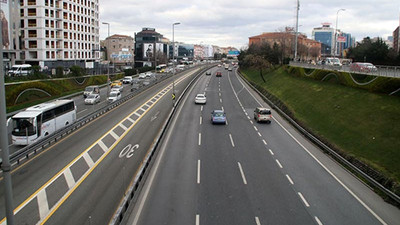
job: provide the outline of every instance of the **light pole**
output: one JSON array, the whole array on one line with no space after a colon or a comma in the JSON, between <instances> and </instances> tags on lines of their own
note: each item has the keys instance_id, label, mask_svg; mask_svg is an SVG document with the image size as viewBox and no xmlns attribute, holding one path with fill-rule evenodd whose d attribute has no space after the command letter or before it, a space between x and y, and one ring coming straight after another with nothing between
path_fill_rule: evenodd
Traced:
<instances>
[{"instance_id":1,"label":"light pole","mask_svg":"<svg viewBox=\"0 0 400 225\"><path fill-rule=\"evenodd\" d=\"M295 36L295 48L294 59L296 62L297 56L298 40L298 23L299 11L300 7L299 0L297 0L296 7L296 28L295 33L296 31Z\"/></svg>"},{"instance_id":2,"label":"light pole","mask_svg":"<svg viewBox=\"0 0 400 225\"><path fill-rule=\"evenodd\" d=\"M338 15L340 11L345 11L345 9L340 9L337 11L336 22L335 33L334 48L333 56L335 57L336 56L336 52L337 38L337 33L338 19Z\"/></svg>"},{"instance_id":3,"label":"light pole","mask_svg":"<svg viewBox=\"0 0 400 225\"><path fill-rule=\"evenodd\" d=\"M175 25L179 25L180 23L181 22L177 22L172 24L173 39L172 44L173 42L173 76L172 74L173 82L173 89L172 96L173 104L173 108L175 105L175 85L174 81L175 71L175 50L174 33L174 27Z\"/></svg>"},{"instance_id":4,"label":"light pole","mask_svg":"<svg viewBox=\"0 0 400 225\"><path fill-rule=\"evenodd\" d=\"M110 58L108 54L109 46L107 46L107 58L109 62L108 63L107 78L107 83L106 81L107 87L107 97L109 97L110 87L110 83L109 85L110 79L109 75L110 73ZM107 39L110 35L110 24L107 22L102 22L102 24L104 24L108 26L108 34Z\"/></svg>"}]
</instances>

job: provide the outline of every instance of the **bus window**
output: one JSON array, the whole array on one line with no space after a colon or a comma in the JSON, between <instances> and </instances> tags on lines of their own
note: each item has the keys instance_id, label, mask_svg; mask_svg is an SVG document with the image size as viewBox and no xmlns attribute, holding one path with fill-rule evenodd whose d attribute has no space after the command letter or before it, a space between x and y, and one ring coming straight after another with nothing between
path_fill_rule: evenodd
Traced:
<instances>
[{"instance_id":1,"label":"bus window","mask_svg":"<svg viewBox=\"0 0 400 225\"><path fill-rule=\"evenodd\" d=\"M12 135L17 136L30 136L36 134L36 130L34 124L34 118L13 118L13 126Z\"/></svg>"}]
</instances>

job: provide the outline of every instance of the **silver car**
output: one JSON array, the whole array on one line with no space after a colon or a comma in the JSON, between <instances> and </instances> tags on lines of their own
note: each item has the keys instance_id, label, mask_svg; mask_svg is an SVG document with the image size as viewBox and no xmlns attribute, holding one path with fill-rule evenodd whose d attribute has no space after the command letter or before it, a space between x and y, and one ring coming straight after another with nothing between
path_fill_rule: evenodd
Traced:
<instances>
[{"instance_id":1,"label":"silver car","mask_svg":"<svg viewBox=\"0 0 400 225\"><path fill-rule=\"evenodd\" d=\"M93 105L99 102L100 102L100 95L98 94L90 94L85 100L85 104L91 104Z\"/></svg>"},{"instance_id":2,"label":"silver car","mask_svg":"<svg viewBox=\"0 0 400 225\"><path fill-rule=\"evenodd\" d=\"M264 121L268 123L271 123L272 119L272 115L271 110L267 108L257 107L254 111L254 118L257 122L261 122Z\"/></svg>"}]
</instances>

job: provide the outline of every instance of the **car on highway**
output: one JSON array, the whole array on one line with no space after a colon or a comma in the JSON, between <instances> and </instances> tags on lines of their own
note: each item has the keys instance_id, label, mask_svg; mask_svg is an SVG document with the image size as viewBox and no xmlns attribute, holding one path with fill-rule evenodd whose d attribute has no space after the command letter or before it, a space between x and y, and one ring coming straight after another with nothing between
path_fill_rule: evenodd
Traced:
<instances>
[{"instance_id":1,"label":"car on highway","mask_svg":"<svg viewBox=\"0 0 400 225\"><path fill-rule=\"evenodd\" d=\"M195 98L195 104L206 104L206 98L205 94L197 94Z\"/></svg>"},{"instance_id":2,"label":"car on highway","mask_svg":"<svg viewBox=\"0 0 400 225\"><path fill-rule=\"evenodd\" d=\"M87 86L84 91L83 93L83 97L86 98L91 94L100 94L100 87L96 85L90 85L92 86Z\"/></svg>"},{"instance_id":3,"label":"car on highway","mask_svg":"<svg viewBox=\"0 0 400 225\"><path fill-rule=\"evenodd\" d=\"M85 104L91 104L93 105L99 102L100 102L100 95L98 94L90 94L85 100Z\"/></svg>"},{"instance_id":4,"label":"car on highway","mask_svg":"<svg viewBox=\"0 0 400 225\"><path fill-rule=\"evenodd\" d=\"M123 84L132 84L132 80L133 80L132 76L125 76L122 81Z\"/></svg>"},{"instance_id":5,"label":"car on highway","mask_svg":"<svg viewBox=\"0 0 400 225\"><path fill-rule=\"evenodd\" d=\"M219 64L218 63L218 67L221 67L223 65Z\"/></svg>"},{"instance_id":6,"label":"car on highway","mask_svg":"<svg viewBox=\"0 0 400 225\"><path fill-rule=\"evenodd\" d=\"M356 62L350 65L350 70L354 72L363 72L367 73L371 72L375 72L377 71L377 67L370 63L366 63Z\"/></svg>"},{"instance_id":7,"label":"car on highway","mask_svg":"<svg viewBox=\"0 0 400 225\"><path fill-rule=\"evenodd\" d=\"M144 73L140 73L138 77L140 79L145 79L146 78L146 74Z\"/></svg>"},{"instance_id":8,"label":"car on highway","mask_svg":"<svg viewBox=\"0 0 400 225\"><path fill-rule=\"evenodd\" d=\"M133 83L130 90L132 91L130 92L132 92L141 88L142 87L142 83Z\"/></svg>"},{"instance_id":9,"label":"car on highway","mask_svg":"<svg viewBox=\"0 0 400 225\"><path fill-rule=\"evenodd\" d=\"M207 71L206 74L207 75L211 75L211 71Z\"/></svg>"},{"instance_id":10,"label":"car on highway","mask_svg":"<svg viewBox=\"0 0 400 225\"><path fill-rule=\"evenodd\" d=\"M222 77L222 73L219 71L217 72L216 73L216 77Z\"/></svg>"},{"instance_id":11,"label":"car on highway","mask_svg":"<svg viewBox=\"0 0 400 225\"><path fill-rule=\"evenodd\" d=\"M270 109L261 107L257 107L254 111L254 119L258 122L264 122L271 123L272 119L272 114Z\"/></svg>"},{"instance_id":12,"label":"car on highway","mask_svg":"<svg viewBox=\"0 0 400 225\"><path fill-rule=\"evenodd\" d=\"M211 114L211 120L212 124L226 124L226 113L222 110L213 110Z\"/></svg>"},{"instance_id":13,"label":"car on highway","mask_svg":"<svg viewBox=\"0 0 400 225\"><path fill-rule=\"evenodd\" d=\"M117 81L113 81L111 84L111 88L112 88L117 85L122 86L122 82L119 80L115 80Z\"/></svg>"},{"instance_id":14,"label":"car on highway","mask_svg":"<svg viewBox=\"0 0 400 225\"><path fill-rule=\"evenodd\" d=\"M116 85L112 87L111 90L112 91L116 91L123 92L123 86L121 85Z\"/></svg>"},{"instance_id":15,"label":"car on highway","mask_svg":"<svg viewBox=\"0 0 400 225\"><path fill-rule=\"evenodd\" d=\"M229 66L228 71L232 71L232 67L230 67Z\"/></svg>"},{"instance_id":16,"label":"car on highway","mask_svg":"<svg viewBox=\"0 0 400 225\"><path fill-rule=\"evenodd\" d=\"M113 90L109 93L108 102L110 103L114 102L120 99L121 99L121 96L122 98L121 92Z\"/></svg>"}]
</instances>

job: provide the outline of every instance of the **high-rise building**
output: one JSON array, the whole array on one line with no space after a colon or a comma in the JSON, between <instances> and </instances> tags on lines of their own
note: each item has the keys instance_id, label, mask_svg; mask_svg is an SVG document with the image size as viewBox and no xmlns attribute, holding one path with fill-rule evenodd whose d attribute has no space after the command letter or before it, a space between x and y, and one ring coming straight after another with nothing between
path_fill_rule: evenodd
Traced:
<instances>
[{"instance_id":1,"label":"high-rise building","mask_svg":"<svg viewBox=\"0 0 400 225\"><path fill-rule=\"evenodd\" d=\"M54 68L59 66L68 67L74 65L78 65L85 68L93 68L96 60L99 58L100 43L99 38L99 0L20 0L20 21L12 32L19 35L15 41L20 42L20 46L15 46L17 53L15 59L16 62L38 65L42 68Z\"/></svg>"},{"instance_id":2,"label":"high-rise building","mask_svg":"<svg viewBox=\"0 0 400 225\"><path fill-rule=\"evenodd\" d=\"M321 27L314 28L312 32L312 39L313 39L321 43L322 43L321 50L321 55L324 56L328 56L333 55L334 47L335 29L330 27L330 23L323 23Z\"/></svg>"},{"instance_id":3,"label":"high-rise building","mask_svg":"<svg viewBox=\"0 0 400 225\"><path fill-rule=\"evenodd\" d=\"M399 43L400 35L400 26L398 26L393 32L393 46L394 50L398 53L400 53L400 41Z\"/></svg>"}]
</instances>

